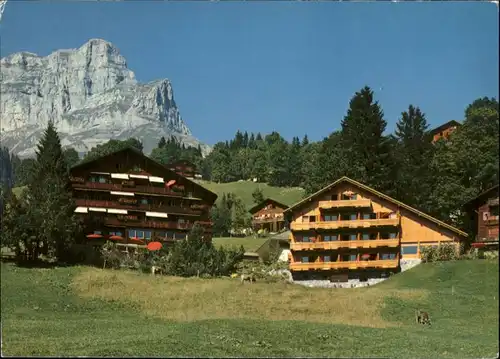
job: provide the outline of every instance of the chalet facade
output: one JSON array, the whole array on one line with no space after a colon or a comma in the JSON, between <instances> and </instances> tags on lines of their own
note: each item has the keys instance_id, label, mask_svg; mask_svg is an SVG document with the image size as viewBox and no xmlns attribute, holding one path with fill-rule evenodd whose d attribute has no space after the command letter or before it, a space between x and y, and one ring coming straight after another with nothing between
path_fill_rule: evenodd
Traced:
<instances>
[{"instance_id":1,"label":"chalet facade","mask_svg":"<svg viewBox=\"0 0 500 359\"><path fill-rule=\"evenodd\" d=\"M189 161L185 160L180 160L168 164L167 166L170 170L175 172L181 176L182 176L189 179L199 179L203 176L198 172L195 164Z\"/></svg>"},{"instance_id":2,"label":"chalet facade","mask_svg":"<svg viewBox=\"0 0 500 359\"><path fill-rule=\"evenodd\" d=\"M449 243L457 245L467 237L466 233L417 210L356 181L343 176L342 178L286 210L285 215L290 219L290 245L289 266L293 275L299 278L329 278L336 277L342 281L352 278L366 279L370 277L386 276L391 272L400 271L400 259L419 259L422 248L426 246L437 246L442 243Z\"/></svg>"},{"instance_id":3,"label":"chalet facade","mask_svg":"<svg viewBox=\"0 0 500 359\"><path fill-rule=\"evenodd\" d=\"M280 231L285 228L285 219L283 213L288 207L288 206L269 198L267 198L262 202L253 207L249 211L252 216L252 225L254 230L257 231L263 229L267 230L268 232L275 233Z\"/></svg>"},{"instance_id":4,"label":"chalet facade","mask_svg":"<svg viewBox=\"0 0 500 359\"><path fill-rule=\"evenodd\" d=\"M488 249L494 249L498 250L499 240L499 185L495 185L467 203L464 207L469 215L469 219L473 225L474 239L472 245L474 247Z\"/></svg>"},{"instance_id":5,"label":"chalet facade","mask_svg":"<svg viewBox=\"0 0 500 359\"><path fill-rule=\"evenodd\" d=\"M430 133L432 139L432 143L434 143L438 141L438 140L442 138L444 139L448 139L451 134L452 133L461 125L460 123L454 120L447 122L437 127L430 131L429 130L429 135Z\"/></svg>"},{"instance_id":6,"label":"chalet facade","mask_svg":"<svg viewBox=\"0 0 500 359\"><path fill-rule=\"evenodd\" d=\"M102 244L107 238L121 244L145 245L151 241L158 241L167 244L184 238L196 222L205 229L205 239L211 240L212 226L209 213L218 195L172 171L132 148L127 148L96 159L72 167L70 171L73 196L77 206L75 212L79 213L83 221L86 235L93 244Z\"/></svg>"}]
</instances>

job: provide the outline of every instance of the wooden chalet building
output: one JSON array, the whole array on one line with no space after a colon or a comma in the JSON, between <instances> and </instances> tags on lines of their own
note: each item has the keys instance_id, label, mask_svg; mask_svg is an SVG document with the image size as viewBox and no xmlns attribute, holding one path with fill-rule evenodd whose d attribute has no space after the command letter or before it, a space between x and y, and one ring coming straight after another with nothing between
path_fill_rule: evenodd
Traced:
<instances>
[{"instance_id":1,"label":"wooden chalet building","mask_svg":"<svg viewBox=\"0 0 500 359\"><path fill-rule=\"evenodd\" d=\"M481 194L464 205L465 210L469 214L469 218L473 226L474 237L472 244L473 247L493 250L498 250L499 246L499 185L497 185L481 193Z\"/></svg>"},{"instance_id":2,"label":"wooden chalet building","mask_svg":"<svg viewBox=\"0 0 500 359\"><path fill-rule=\"evenodd\" d=\"M400 259L419 259L421 249L426 246L437 246L441 243L451 243L457 245L467 237L466 233L347 177L343 177L307 198L297 203L284 212L289 219L291 232L290 243L289 267L295 278L336 278L340 281L346 281L351 278L365 279L384 276L400 270Z\"/></svg>"},{"instance_id":3,"label":"wooden chalet building","mask_svg":"<svg viewBox=\"0 0 500 359\"><path fill-rule=\"evenodd\" d=\"M451 121L445 123L435 128L430 131L429 132L432 138L432 143L438 142L437 141L442 138L447 139L448 139L451 133L455 131L461 124L455 120L451 120Z\"/></svg>"},{"instance_id":4,"label":"wooden chalet building","mask_svg":"<svg viewBox=\"0 0 500 359\"><path fill-rule=\"evenodd\" d=\"M198 172L195 164L187 160L179 160L168 164L167 166L170 170L175 172L180 175L189 179L201 178L201 174Z\"/></svg>"},{"instance_id":5,"label":"wooden chalet building","mask_svg":"<svg viewBox=\"0 0 500 359\"><path fill-rule=\"evenodd\" d=\"M209 217L210 210L218 195L172 171L133 148L127 148L93 160L76 165L70 169L73 196L77 206L75 212L80 214L83 220L86 235L89 243L102 244L106 238L125 245L133 244L145 245L150 241L159 241L166 244L184 238L196 222L205 228L205 238L211 240L212 225Z\"/></svg>"},{"instance_id":6,"label":"wooden chalet building","mask_svg":"<svg viewBox=\"0 0 500 359\"><path fill-rule=\"evenodd\" d=\"M288 206L281 203L270 198L268 198L263 201L250 209L249 211L252 216L252 225L254 230L257 231L261 229L264 229L272 233L279 232L285 228L285 221L283 213L288 207Z\"/></svg>"}]
</instances>

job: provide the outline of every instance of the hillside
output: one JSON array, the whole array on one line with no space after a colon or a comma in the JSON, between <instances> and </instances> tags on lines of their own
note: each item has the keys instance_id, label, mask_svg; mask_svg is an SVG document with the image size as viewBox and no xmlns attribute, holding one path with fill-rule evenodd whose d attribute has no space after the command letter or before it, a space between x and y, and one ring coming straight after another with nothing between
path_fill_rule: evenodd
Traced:
<instances>
[{"instance_id":1,"label":"hillside","mask_svg":"<svg viewBox=\"0 0 500 359\"><path fill-rule=\"evenodd\" d=\"M198 183L221 197L223 193L227 193L232 192L241 198L247 208L250 208L255 205L252 196L253 191L259 188L263 191L264 198L269 197L277 201L290 206L303 198L305 191L301 188L295 187L289 188L273 187L263 183L256 183L249 181L243 181L224 183L218 183L207 181L197 180Z\"/></svg>"},{"instance_id":2,"label":"hillside","mask_svg":"<svg viewBox=\"0 0 500 359\"><path fill-rule=\"evenodd\" d=\"M308 288L296 285L256 283L242 286L237 279L222 278L216 279L157 277L142 273L83 267L44 269L19 268L4 262L1 269L3 351L4 355L125 356L188 356L199 355L215 357L227 356L322 357L474 358L483 357L492 358L498 352L499 288L498 261L477 260L425 264L396 276L377 286L355 289L336 289ZM416 325L414 318L415 307L430 312L433 326Z\"/></svg>"}]
</instances>

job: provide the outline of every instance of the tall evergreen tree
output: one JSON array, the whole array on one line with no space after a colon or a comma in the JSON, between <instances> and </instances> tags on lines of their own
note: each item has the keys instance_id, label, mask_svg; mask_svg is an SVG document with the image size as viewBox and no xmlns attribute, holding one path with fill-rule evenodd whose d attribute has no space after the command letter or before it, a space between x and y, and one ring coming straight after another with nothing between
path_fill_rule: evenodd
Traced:
<instances>
[{"instance_id":1,"label":"tall evergreen tree","mask_svg":"<svg viewBox=\"0 0 500 359\"><path fill-rule=\"evenodd\" d=\"M397 141L396 154L395 155L399 169L397 174L396 189L395 197L399 200L426 212L430 211L430 207L429 199L431 194L432 186L431 180L432 174L430 167L434 148L427 130L428 126L425 116L418 107L410 105L407 111L401 113L401 117L396 124L395 137Z\"/></svg>"},{"instance_id":2,"label":"tall evergreen tree","mask_svg":"<svg viewBox=\"0 0 500 359\"><path fill-rule=\"evenodd\" d=\"M349 159L349 167L345 169L346 175L388 194L394 194L395 165L392 153L394 142L383 134L387 124L383 117L383 113L377 101L374 101L373 92L369 87L365 87L354 95L350 102L347 114L341 123L342 127L341 136L343 158Z\"/></svg>"},{"instance_id":3,"label":"tall evergreen tree","mask_svg":"<svg viewBox=\"0 0 500 359\"><path fill-rule=\"evenodd\" d=\"M166 142L165 137L162 136L159 142L157 147L159 148L163 148L166 144Z\"/></svg>"},{"instance_id":4,"label":"tall evergreen tree","mask_svg":"<svg viewBox=\"0 0 500 359\"><path fill-rule=\"evenodd\" d=\"M51 120L38 145L32 179L28 185L27 200L31 208L30 224L33 228L37 228L37 236L43 245L43 252L54 256L60 260L67 260L68 251L75 239L79 234L80 226L73 213L76 207L71 195L71 186L68 172L59 137Z\"/></svg>"}]
</instances>

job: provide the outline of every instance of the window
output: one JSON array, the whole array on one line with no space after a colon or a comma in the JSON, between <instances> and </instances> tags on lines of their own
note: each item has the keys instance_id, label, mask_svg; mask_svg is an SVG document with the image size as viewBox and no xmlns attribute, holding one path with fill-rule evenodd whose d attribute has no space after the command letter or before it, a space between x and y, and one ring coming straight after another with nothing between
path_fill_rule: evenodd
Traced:
<instances>
[{"instance_id":1,"label":"window","mask_svg":"<svg viewBox=\"0 0 500 359\"><path fill-rule=\"evenodd\" d=\"M105 177L101 176L99 178L99 183L106 183L107 182Z\"/></svg>"},{"instance_id":2,"label":"window","mask_svg":"<svg viewBox=\"0 0 500 359\"><path fill-rule=\"evenodd\" d=\"M145 231L144 232L144 238L148 240L151 240L151 231L147 230Z\"/></svg>"},{"instance_id":3,"label":"window","mask_svg":"<svg viewBox=\"0 0 500 359\"><path fill-rule=\"evenodd\" d=\"M111 236L120 236L120 237L124 234L120 231L110 231L109 234Z\"/></svg>"},{"instance_id":4,"label":"window","mask_svg":"<svg viewBox=\"0 0 500 359\"><path fill-rule=\"evenodd\" d=\"M148 203L148 199L146 198L142 198L140 202L142 204L143 204L147 205Z\"/></svg>"},{"instance_id":5,"label":"window","mask_svg":"<svg viewBox=\"0 0 500 359\"><path fill-rule=\"evenodd\" d=\"M376 214L374 213L363 213L362 218L365 220L376 219Z\"/></svg>"},{"instance_id":6,"label":"window","mask_svg":"<svg viewBox=\"0 0 500 359\"><path fill-rule=\"evenodd\" d=\"M334 201L338 200L338 194L332 194L331 196L331 200Z\"/></svg>"},{"instance_id":7,"label":"window","mask_svg":"<svg viewBox=\"0 0 500 359\"><path fill-rule=\"evenodd\" d=\"M323 237L323 241L326 242L332 241L331 240L329 235L327 235Z\"/></svg>"},{"instance_id":8,"label":"window","mask_svg":"<svg viewBox=\"0 0 500 359\"><path fill-rule=\"evenodd\" d=\"M308 263L309 261L309 257L302 257L301 262L304 263Z\"/></svg>"},{"instance_id":9,"label":"window","mask_svg":"<svg viewBox=\"0 0 500 359\"><path fill-rule=\"evenodd\" d=\"M336 235L332 235L330 237L332 242L333 241L337 241L338 240L338 236Z\"/></svg>"},{"instance_id":10,"label":"window","mask_svg":"<svg viewBox=\"0 0 500 359\"><path fill-rule=\"evenodd\" d=\"M356 194L352 194L351 198L352 200L356 200L358 197L358 195Z\"/></svg>"},{"instance_id":11,"label":"window","mask_svg":"<svg viewBox=\"0 0 500 359\"><path fill-rule=\"evenodd\" d=\"M383 253L385 254L381 254L381 259L384 260L391 260L396 259L396 254L394 253Z\"/></svg>"},{"instance_id":12,"label":"window","mask_svg":"<svg viewBox=\"0 0 500 359\"><path fill-rule=\"evenodd\" d=\"M137 230L136 232L137 238L139 238L143 239L144 237L144 231L142 230Z\"/></svg>"},{"instance_id":13,"label":"window","mask_svg":"<svg viewBox=\"0 0 500 359\"><path fill-rule=\"evenodd\" d=\"M338 220L338 216L335 214L328 214L330 215L325 215L324 218L325 221L336 221Z\"/></svg>"},{"instance_id":14,"label":"window","mask_svg":"<svg viewBox=\"0 0 500 359\"><path fill-rule=\"evenodd\" d=\"M102 235L102 232L100 231L94 231L94 234Z\"/></svg>"},{"instance_id":15,"label":"window","mask_svg":"<svg viewBox=\"0 0 500 359\"><path fill-rule=\"evenodd\" d=\"M184 233L175 233L174 239L179 240L185 240L187 235Z\"/></svg>"},{"instance_id":16,"label":"window","mask_svg":"<svg viewBox=\"0 0 500 359\"><path fill-rule=\"evenodd\" d=\"M349 260L352 261L356 261L357 257L357 255L353 254L349 256Z\"/></svg>"},{"instance_id":17,"label":"window","mask_svg":"<svg viewBox=\"0 0 500 359\"><path fill-rule=\"evenodd\" d=\"M302 236L302 242L310 242L310 238L308 236L304 236L303 238Z\"/></svg>"},{"instance_id":18,"label":"window","mask_svg":"<svg viewBox=\"0 0 500 359\"><path fill-rule=\"evenodd\" d=\"M417 245L414 245L410 246L404 246L400 249L402 249L402 254L406 255L417 254L418 250L418 249Z\"/></svg>"},{"instance_id":19,"label":"window","mask_svg":"<svg viewBox=\"0 0 500 359\"><path fill-rule=\"evenodd\" d=\"M316 218L315 216L309 216L309 222L315 222Z\"/></svg>"},{"instance_id":20,"label":"window","mask_svg":"<svg viewBox=\"0 0 500 359\"><path fill-rule=\"evenodd\" d=\"M357 235L355 234L350 234L349 236L349 240L352 241L353 241L357 240Z\"/></svg>"},{"instance_id":21,"label":"window","mask_svg":"<svg viewBox=\"0 0 500 359\"><path fill-rule=\"evenodd\" d=\"M134 230L130 229L129 231L128 229L128 236L129 238L133 238L136 237L136 230Z\"/></svg>"},{"instance_id":22,"label":"window","mask_svg":"<svg viewBox=\"0 0 500 359\"><path fill-rule=\"evenodd\" d=\"M389 234L389 239L393 239L397 238L397 233L392 232L390 233Z\"/></svg>"},{"instance_id":23,"label":"window","mask_svg":"<svg viewBox=\"0 0 500 359\"><path fill-rule=\"evenodd\" d=\"M355 214L351 214L350 216L350 220L356 220L357 218L357 214L353 213Z\"/></svg>"},{"instance_id":24,"label":"window","mask_svg":"<svg viewBox=\"0 0 500 359\"><path fill-rule=\"evenodd\" d=\"M369 240L370 238L370 234L368 233L363 233L362 236L362 240Z\"/></svg>"},{"instance_id":25,"label":"window","mask_svg":"<svg viewBox=\"0 0 500 359\"><path fill-rule=\"evenodd\" d=\"M331 261L331 257L329 256L324 256L324 262L330 262Z\"/></svg>"}]
</instances>

